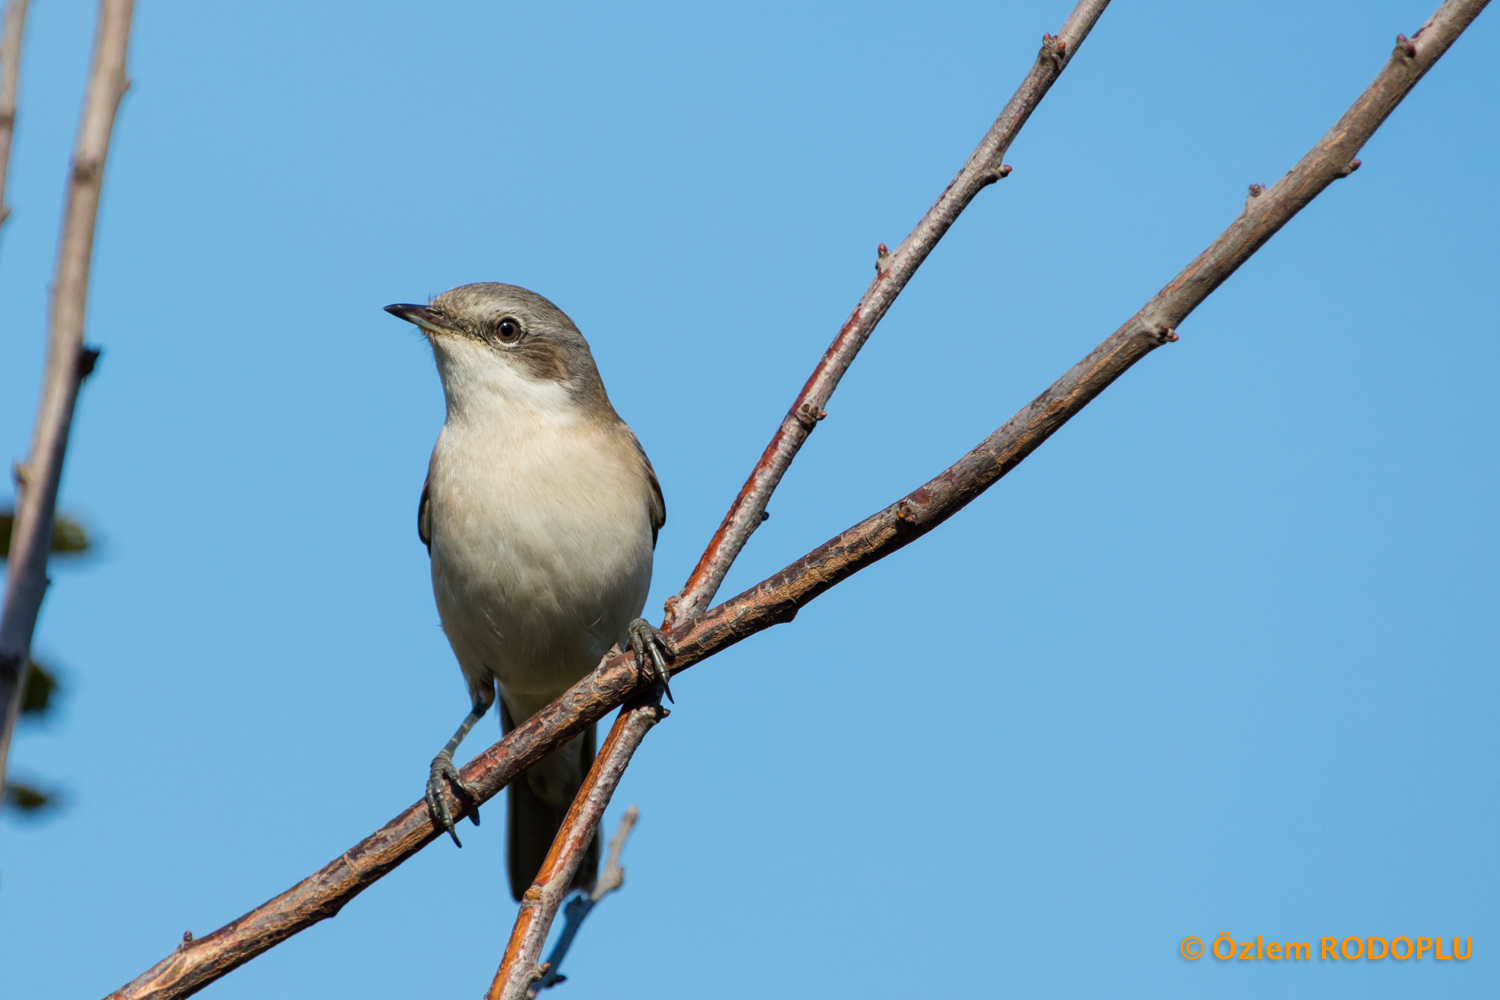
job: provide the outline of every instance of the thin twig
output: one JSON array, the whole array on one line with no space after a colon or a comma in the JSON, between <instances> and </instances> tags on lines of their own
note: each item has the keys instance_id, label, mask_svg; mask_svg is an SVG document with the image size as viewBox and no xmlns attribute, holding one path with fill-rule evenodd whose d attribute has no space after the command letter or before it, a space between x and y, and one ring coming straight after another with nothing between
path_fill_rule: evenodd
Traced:
<instances>
[{"instance_id":1,"label":"thin twig","mask_svg":"<svg viewBox=\"0 0 1500 1000\"><path fill-rule=\"evenodd\" d=\"M535 997L543 990L566 980L560 971L561 964L584 921L603 897L620 888L624 880L624 870L619 861L623 847L639 815L638 807L632 805L625 812L615 835L611 840L604 870L600 875L592 892L575 896L564 908L564 926L546 962L540 967L546 971L528 990L529 996Z\"/></svg>"},{"instance_id":2,"label":"thin twig","mask_svg":"<svg viewBox=\"0 0 1500 1000\"><path fill-rule=\"evenodd\" d=\"M15 469L19 494L11 543L3 616L0 628L0 783L3 777L11 732L16 718L31 640L48 582L46 572L60 477L79 388L93 369L99 353L83 344L89 272L105 163L117 108L127 87L126 56L134 0L100 0L92 65L72 162L71 177L53 284L46 364L28 463Z\"/></svg>"},{"instance_id":3,"label":"thin twig","mask_svg":"<svg viewBox=\"0 0 1500 1000\"><path fill-rule=\"evenodd\" d=\"M624 813L615 835L610 841L604 870L599 877L593 890L588 897L591 902L597 903L610 893L623 887L625 871L620 861L624 846L639 817L639 806L631 805Z\"/></svg>"},{"instance_id":4,"label":"thin twig","mask_svg":"<svg viewBox=\"0 0 1500 1000\"><path fill-rule=\"evenodd\" d=\"M1033 67L957 175L908 236L893 252L879 246L876 263L876 276L799 393L680 593L667 601L665 625L669 627L707 608L740 550L763 521L769 498L815 425L826 417L825 409L837 385L881 319L930 252L981 190L1012 172L1002 159L1017 134L1082 44L1110 0L1080 0L1056 36L1046 35Z\"/></svg>"},{"instance_id":5,"label":"thin twig","mask_svg":"<svg viewBox=\"0 0 1500 1000\"><path fill-rule=\"evenodd\" d=\"M7 0L0 30L0 226L6 221L12 212L5 202L5 194L9 160L18 106L19 66L26 17L29 0Z\"/></svg>"},{"instance_id":6,"label":"thin twig","mask_svg":"<svg viewBox=\"0 0 1500 1000\"><path fill-rule=\"evenodd\" d=\"M556 971L568 943L561 941L549 968L538 963L553 921L624 770L647 732L668 713L660 705L660 694L655 692L641 702L622 709L573 803L532 886L525 892L507 949L487 995L487 1000L522 1000L557 981ZM606 870L606 878L613 868L614 885L600 881L572 925L574 931L595 902L623 882L623 870L618 867L618 855L630 828L624 824L611 847L610 865Z\"/></svg>"},{"instance_id":7,"label":"thin twig","mask_svg":"<svg viewBox=\"0 0 1500 1000\"><path fill-rule=\"evenodd\" d=\"M671 667L676 673L772 625L791 620L802 606L840 581L932 530L1005 474L1136 361L1176 335L1173 328L1315 195L1353 167L1353 156L1400 101L1487 4L1488 0L1446 0L1412 40L1402 38L1394 55L1342 119L1282 181L1257 195L1224 233L1136 315L1047 390L951 468L906 497L846 531L749 591L677 626L669 636L679 652ZM110 1000L163 1000L187 996L288 937L338 912L347 902L437 837L424 801L418 801L372 835L296 886L206 937L188 943L113 995ZM638 673L632 654L609 657L598 669L463 768L463 778L487 801L516 776L607 712L649 689L653 678ZM455 818L465 812L465 803L455 797L449 803Z\"/></svg>"}]
</instances>

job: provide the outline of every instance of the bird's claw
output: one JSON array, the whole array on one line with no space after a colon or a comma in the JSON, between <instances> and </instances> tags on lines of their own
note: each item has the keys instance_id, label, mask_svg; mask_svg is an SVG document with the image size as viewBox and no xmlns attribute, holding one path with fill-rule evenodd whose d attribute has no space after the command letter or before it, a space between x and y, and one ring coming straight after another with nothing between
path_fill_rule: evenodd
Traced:
<instances>
[{"instance_id":1,"label":"bird's claw","mask_svg":"<svg viewBox=\"0 0 1500 1000\"><path fill-rule=\"evenodd\" d=\"M661 684L669 701L673 701L669 685L671 675L666 661L676 659L676 653L662 632L644 619L638 618L631 622L628 628L629 643L640 669Z\"/></svg>"},{"instance_id":2,"label":"bird's claw","mask_svg":"<svg viewBox=\"0 0 1500 1000\"><path fill-rule=\"evenodd\" d=\"M426 792L426 802L434 824L451 836L456 846L463 847L455 831L455 825L443 794L445 783L451 785L457 795L468 802L469 817L476 826L480 824L478 795L462 778L452 760L451 752L443 751L432 762Z\"/></svg>"}]
</instances>

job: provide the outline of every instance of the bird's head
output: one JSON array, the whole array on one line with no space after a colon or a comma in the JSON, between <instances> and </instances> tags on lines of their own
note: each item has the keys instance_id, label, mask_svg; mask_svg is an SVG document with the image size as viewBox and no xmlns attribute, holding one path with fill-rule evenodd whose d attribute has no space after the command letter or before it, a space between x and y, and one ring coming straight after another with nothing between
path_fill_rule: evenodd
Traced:
<instances>
[{"instance_id":1,"label":"bird's head","mask_svg":"<svg viewBox=\"0 0 1500 1000\"><path fill-rule=\"evenodd\" d=\"M456 287L437 296L427 305L395 304L384 307L390 313L416 325L431 344L447 399L450 417L498 406L524 406L553 416L614 417L587 342L567 315L546 298L521 287L497 283L475 283Z\"/></svg>"}]
</instances>

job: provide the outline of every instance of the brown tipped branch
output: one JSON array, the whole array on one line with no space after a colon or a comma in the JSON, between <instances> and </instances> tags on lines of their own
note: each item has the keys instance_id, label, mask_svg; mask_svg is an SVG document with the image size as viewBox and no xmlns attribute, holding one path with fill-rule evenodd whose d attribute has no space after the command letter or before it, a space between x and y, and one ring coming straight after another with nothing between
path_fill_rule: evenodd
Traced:
<instances>
[{"instance_id":1,"label":"brown tipped branch","mask_svg":"<svg viewBox=\"0 0 1500 1000\"><path fill-rule=\"evenodd\" d=\"M31 449L26 464L17 470L19 493L8 564L3 616L0 620L0 776L2 782L8 747L17 712L32 636L48 582L47 562L61 472L78 392L85 378L91 373L99 353L83 344L89 273L104 169L117 108L128 85L125 66L134 0L101 0L92 62L74 153L52 293L47 355Z\"/></svg>"},{"instance_id":2,"label":"brown tipped branch","mask_svg":"<svg viewBox=\"0 0 1500 1000\"><path fill-rule=\"evenodd\" d=\"M1012 172L1001 160L1011 143L1081 45L1108 4L1108 0L1080 0L1056 36L1046 35L1034 66L952 182L902 243L892 252L882 243L877 251L876 276L799 393L680 593L666 602L666 626L707 609L729 569L754 530L765 520L764 514L771 495L813 428L826 416L825 408L845 372L906 284L962 212L984 188Z\"/></svg>"},{"instance_id":3,"label":"brown tipped branch","mask_svg":"<svg viewBox=\"0 0 1500 1000\"><path fill-rule=\"evenodd\" d=\"M622 709L574 801L532 886L524 895L509 943L486 1000L523 1000L558 981L557 970L572 938L560 942L546 966L538 963L552 923L622 774L648 731L668 713L660 706L660 695L654 693L641 702ZM603 876L569 927L574 932L593 904L624 882L617 858L635 818L631 816L611 845L610 858Z\"/></svg>"},{"instance_id":4,"label":"brown tipped branch","mask_svg":"<svg viewBox=\"0 0 1500 1000\"><path fill-rule=\"evenodd\" d=\"M1406 94L1482 10L1489 0L1447 0L1404 48L1398 50L1346 114L1282 180L1260 194L1211 245L1136 314L1065 375L949 469L895 503L844 532L755 587L706 612L684 620L668 632L678 654L671 668L676 673L770 626L792 620L801 607L840 581L922 536L959 511L1021 461L1128 368L1158 346L1176 339L1175 327L1286 222L1352 165L1356 153ZM348 901L437 837L424 801L418 801L381 829L298 885L210 935L188 943L111 997L161 1000L187 996L284 939L338 912ZM638 671L632 654L608 657L598 669L463 768L463 777L485 802L525 769L619 704L648 693L654 680ZM449 798L454 817L464 814L466 803Z\"/></svg>"},{"instance_id":5,"label":"brown tipped branch","mask_svg":"<svg viewBox=\"0 0 1500 1000\"><path fill-rule=\"evenodd\" d=\"M7 0L3 16L0 20L0 226L6 221L11 213L5 199L8 165L18 107L19 65L25 22L29 0Z\"/></svg>"}]
</instances>

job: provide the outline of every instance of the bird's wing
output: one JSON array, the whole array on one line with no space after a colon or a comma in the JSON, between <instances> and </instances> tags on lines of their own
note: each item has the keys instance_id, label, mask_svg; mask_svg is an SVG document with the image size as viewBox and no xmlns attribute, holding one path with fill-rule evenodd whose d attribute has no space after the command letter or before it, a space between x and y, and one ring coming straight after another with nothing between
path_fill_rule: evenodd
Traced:
<instances>
[{"instance_id":1,"label":"bird's wing","mask_svg":"<svg viewBox=\"0 0 1500 1000\"><path fill-rule=\"evenodd\" d=\"M432 535L431 527L430 490L428 480L424 479L424 483L421 493L418 512L417 525L419 538L427 549L430 556Z\"/></svg>"},{"instance_id":2,"label":"bird's wing","mask_svg":"<svg viewBox=\"0 0 1500 1000\"><path fill-rule=\"evenodd\" d=\"M627 431L645 468L651 492L649 513L653 539L653 548L655 547L658 535L666 520L666 508L660 484L648 457L635 434L626 427Z\"/></svg>"}]
</instances>

